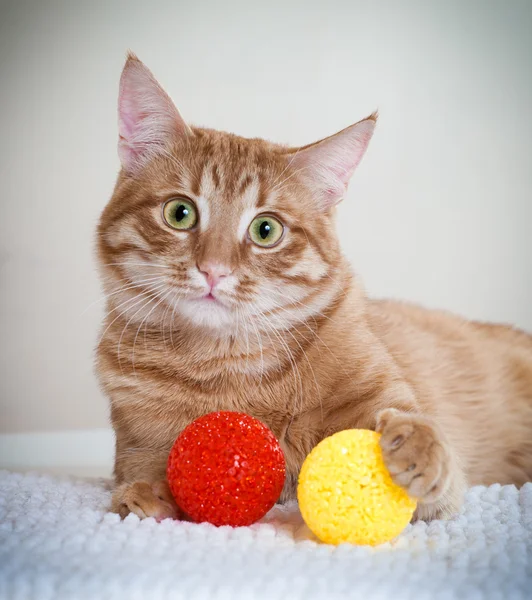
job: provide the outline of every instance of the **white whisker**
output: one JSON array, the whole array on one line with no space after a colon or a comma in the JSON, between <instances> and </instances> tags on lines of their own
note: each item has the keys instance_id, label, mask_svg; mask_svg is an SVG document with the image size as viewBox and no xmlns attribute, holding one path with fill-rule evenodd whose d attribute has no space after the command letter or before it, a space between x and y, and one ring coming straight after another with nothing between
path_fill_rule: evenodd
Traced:
<instances>
[{"instance_id":1,"label":"white whisker","mask_svg":"<svg viewBox=\"0 0 532 600\"><path fill-rule=\"evenodd\" d=\"M134 283L123 286L109 294L105 294L100 298L96 300L87 306L83 311L80 316L83 316L92 306L112 297L116 295L132 289L138 288L142 288L144 284L149 283L153 283L160 280L160 281L164 280L164 276L158 276L138 281Z\"/></svg>"},{"instance_id":2,"label":"white whisker","mask_svg":"<svg viewBox=\"0 0 532 600\"><path fill-rule=\"evenodd\" d=\"M142 320L138 328L134 338L132 352L132 366L134 375L136 376L135 363L135 347L137 340L139 334L143 325L146 324L149 317L154 311L168 296L172 292L171 288L167 293L163 295L157 303L153 306ZM145 350L146 348L146 329L145 327L144 340Z\"/></svg>"},{"instance_id":3,"label":"white whisker","mask_svg":"<svg viewBox=\"0 0 532 600\"><path fill-rule=\"evenodd\" d=\"M117 356L118 360L121 370L122 370L120 355L120 348L121 344L124 334L128 327L131 322L139 312L140 312L150 303L158 297L158 291L159 291L166 286L162 285L157 292L149 294L149 299L129 318L124 327L121 333L117 346Z\"/></svg>"},{"instance_id":4,"label":"white whisker","mask_svg":"<svg viewBox=\"0 0 532 600\"><path fill-rule=\"evenodd\" d=\"M294 404L290 424L298 411L300 411L303 404L303 400L304 392L302 378L291 350L286 342L270 323L265 319L258 318L261 325L266 326L276 337L285 349L288 358L291 364L294 375L294 380L296 387L295 391ZM299 409L298 406L298 399L299 401Z\"/></svg>"},{"instance_id":5,"label":"white whisker","mask_svg":"<svg viewBox=\"0 0 532 600\"><path fill-rule=\"evenodd\" d=\"M173 336L173 326L175 318L175 313L177 306L177 300L179 299L179 295L176 296L178 297L174 299L172 303L173 303L173 307L171 319L170 334L170 339L172 347L172 349L175 349L174 341Z\"/></svg>"},{"instance_id":6,"label":"white whisker","mask_svg":"<svg viewBox=\"0 0 532 600\"><path fill-rule=\"evenodd\" d=\"M280 189L283 185L293 177L305 170L307 170L310 168L305 166L298 169L294 171L287 177L282 181L272 188L271 193L275 192Z\"/></svg>"},{"instance_id":7,"label":"white whisker","mask_svg":"<svg viewBox=\"0 0 532 600\"><path fill-rule=\"evenodd\" d=\"M143 300L145 295L149 294L148 291L141 292L132 298L127 300L123 302L113 309L107 313L106 317L116 311L123 306L141 297L138 301L133 304L125 309L124 311L120 311L118 315L110 322L104 331L101 335L97 345L99 346L102 341L104 336L109 329L114 323L117 320L128 310L138 305ZM160 284L160 289L164 288L164 284Z\"/></svg>"},{"instance_id":8,"label":"white whisker","mask_svg":"<svg viewBox=\"0 0 532 600\"><path fill-rule=\"evenodd\" d=\"M168 314L169 311L173 304L169 303L168 303L165 311L162 318L161 323L161 334L163 341L165 352L167 352L167 348L166 333L165 328L166 330L166 321Z\"/></svg>"},{"instance_id":9,"label":"white whisker","mask_svg":"<svg viewBox=\"0 0 532 600\"><path fill-rule=\"evenodd\" d=\"M250 324L253 326L257 339L258 344L259 346L261 358L261 365L260 378L258 384L259 388L262 383L262 381L264 373L265 365L264 361L263 348L262 342L257 328L253 322L254 321L250 320Z\"/></svg>"},{"instance_id":10,"label":"white whisker","mask_svg":"<svg viewBox=\"0 0 532 600\"><path fill-rule=\"evenodd\" d=\"M99 263L103 266L141 266L170 269L175 268L170 265L163 264L159 263L149 262L148 261L144 262L137 262L123 261L125 262L107 263Z\"/></svg>"},{"instance_id":11,"label":"white whisker","mask_svg":"<svg viewBox=\"0 0 532 600\"><path fill-rule=\"evenodd\" d=\"M274 189L275 189L275 185L286 171L287 171L292 164L295 159L300 151L300 148L298 148L292 157L278 177L274 180L270 187Z\"/></svg>"},{"instance_id":12,"label":"white whisker","mask_svg":"<svg viewBox=\"0 0 532 600\"><path fill-rule=\"evenodd\" d=\"M352 373L348 372L336 355L318 334L318 333L309 326L308 321L302 314L301 310L296 306L290 306L290 309L298 311L301 316L300 318L294 316L295 321L306 327L315 337L320 342L318 343L327 350L345 376L351 381L353 380ZM279 309L289 313L288 308L283 307L277 303L274 308ZM319 312L315 313L333 322L338 322ZM303 302L295 301L304 308L308 308ZM274 302L271 298L270 301ZM315 325L317 329L316 322Z\"/></svg>"},{"instance_id":13,"label":"white whisker","mask_svg":"<svg viewBox=\"0 0 532 600\"><path fill-rule=\"evenodd\" d=\"M314 370L310 361L304 349L299 341L293 334L290 329L285 329L286 333L291 336L301 351L305 359L312 374L316 391L320 404L321 418L323 422L323 408L320 389ZM297 319L296 317L296 321L308 328L310 332L320 339L314 330L309 326L307 322L302 319ZM279 309L290 314L288 310L284 308L280 305L276 305Z\"/></svg>"}]
</instances>

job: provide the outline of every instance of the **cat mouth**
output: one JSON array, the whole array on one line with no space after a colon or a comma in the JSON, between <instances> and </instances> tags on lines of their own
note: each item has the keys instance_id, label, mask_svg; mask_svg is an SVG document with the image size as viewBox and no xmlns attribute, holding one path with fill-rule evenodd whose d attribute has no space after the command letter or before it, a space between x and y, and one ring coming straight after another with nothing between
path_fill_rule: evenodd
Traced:
<instances>
[{"instance_id":1,"label":"cat mouth","mask_svg":"<svg viewBox=\"0 0 532 600\"><path fill-rule=\"evenodd\" d=\"M219 298L213 295L212 292L210 292L206 294L197 299L199 301L205 304L209 304L223 306L224 304L225 303L221 302Z\"/></svg>"},{"instance_id":2,"label":"cat mouth","mask_svg":"<svg viewBox=\"0 0 532 600\"><path fill-rule=\"evenodd\" d=\"M209 311L209 309L215 312L223 309L224 312L231 309L230 303L227 302L223 299L215 292L213 294L212 290L210 291L206 291L201 295L196 296L190 299L197 308L201 310L205 310Z\"/></svg>"}]
</instances>

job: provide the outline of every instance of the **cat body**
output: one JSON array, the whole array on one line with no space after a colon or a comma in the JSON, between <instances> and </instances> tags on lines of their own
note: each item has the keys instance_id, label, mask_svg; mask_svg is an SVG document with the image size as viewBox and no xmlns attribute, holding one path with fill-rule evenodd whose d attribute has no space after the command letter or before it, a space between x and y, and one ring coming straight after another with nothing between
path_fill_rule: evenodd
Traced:
<instances>
[{"instance_id":1,"label":"cat body","mask_svg":"<svg viewBox=\"0 0 532 600\"><path fill-rule=\"evenodd\" d=\"M116 436L114 511L161 518L179 515L164 480L167 455L179 432L194 419L213 410L239 410L255 416L271 428L282 445L288 467L283 499L294 499L299 468L309 451L325 436L346 428L361 427L379 430L383 455L393 478L419 500L418 518L446 517L459 509L466 486L496 482L521 484L532 478L532 337L509 327L469 322L444 312L428 311L409 304L368 299L340 249L335 232L335 209L369 142L376 120L374 115L318 143L295 149L187 125L146 67L131 55L122 74L119 109L121 172L111 201L103 212L98 231L98 254L107 300L107 314L97 354L98 375L111 404L111 417Z\"/></svg>"}]
</instances>

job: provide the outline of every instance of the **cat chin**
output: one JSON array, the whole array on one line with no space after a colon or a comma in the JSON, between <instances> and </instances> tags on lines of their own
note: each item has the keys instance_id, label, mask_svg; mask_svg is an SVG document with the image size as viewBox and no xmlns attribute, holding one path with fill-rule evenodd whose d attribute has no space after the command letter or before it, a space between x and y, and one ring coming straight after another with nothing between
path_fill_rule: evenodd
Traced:
<instances>
[{"instance_id":1,"label":"cat chin","mask_svg":"<svg viewBox=\"0 0 532 600\"><path fill-rule=\"evenodd\" d=\"M236 322L235 313L229 308L223 305L219 302L202 299L193 299L195 300L182 299L179 303L180 314L195 325L207 328L221 332L226 331L229 333L236 327Z\"/></svg>"}]
</instances>

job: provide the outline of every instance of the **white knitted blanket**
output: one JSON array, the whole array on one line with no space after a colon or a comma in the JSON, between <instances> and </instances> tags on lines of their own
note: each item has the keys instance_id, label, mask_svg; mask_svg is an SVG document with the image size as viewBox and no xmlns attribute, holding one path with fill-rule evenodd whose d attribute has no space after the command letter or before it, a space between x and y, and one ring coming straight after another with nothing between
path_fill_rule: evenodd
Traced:
<instances>
[{"instance_id":1,"label":"white knitted blanket","mask_svg":"<svg viewBox=\"0 0 532 600\"><path fill-rule=\"evenodd\" d=\"M302 521L296 506L275 507L262 522L251 527L236 529L169 521L157 523L152 519L141 521L132 514L122 523L117 516L106 512L110 496L107 482L55 478L33 474L23 475L0 471L0 598L12 600L105 600L109 599L130 600L174 599L185 600L321 599L358 598L365 600L390 599L489 599L506 600L532 598L532 482L519 491L513 486L470 489L463 513L452 521L411 525L395 542L375 548L348 546L331 547L315 541Z\"/></svg>"}]
</instances>

